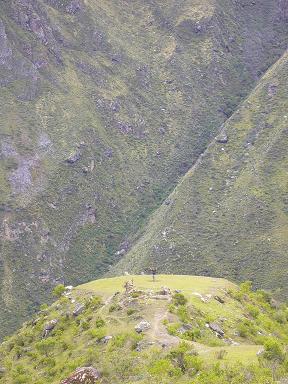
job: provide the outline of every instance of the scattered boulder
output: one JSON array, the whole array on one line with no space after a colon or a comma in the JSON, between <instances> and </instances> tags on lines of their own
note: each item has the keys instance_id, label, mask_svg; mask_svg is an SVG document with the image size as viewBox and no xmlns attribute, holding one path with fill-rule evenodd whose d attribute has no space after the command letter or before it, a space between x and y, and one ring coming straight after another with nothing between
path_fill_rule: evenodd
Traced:
<instances>
[{"instance_id":1,"label":"scattered boulder","mask_svg":"<svg viewBox=\"0 0 288 384\"><path fill-rule=\"evenodd\" d=\"M71 285L67 286L65 286L65 290L67 291L71 291L73 288L73 286Z\"/></svg>"},{"instance_id":2,"label":"scattered boulder","mask_svg":"<svg viewBox=\"0 0 288 384\"><path fill-rule=\"evenodd\" d=\"M109 335L105 336L100 340L100 343L107 344L113 337Z\"/></svg>"},{"instance_id":3,"label":"scattered boulder","mask_svg":"<svg viewBox=\"0 0 288 384\"><path fill-rule=\"evenodd\" d=\"M273 84L269 84L268 87L268 96L271 97L275 96L277 93L277 88L278 88L277 84L271 83Z\"/></svg>"},{"instance_id":4,"label":"scattered boulder","mask_svg":"<svg viewBox=\"0 0 288 384\"><path fill-rule=\"evenodd\" d=\"M209 328L217 334L217 336L222 337L224 336L224 331L222 329L217 323L213 322L211 323L209 323Z\"/></svg>"},{"instance_id":5,"label":"scattered boulder","mask_svg":"<svg viewBox=\"0 0 288 384\"><path fill-rule=\"evenodd\" d=\"M31 323L32 326L34 326L42 319L40 318L35 318L37 319L33 319Z\"/></svg>"},{"instance_id":6,"label":"scattered boulder","mask_svg":"<svg viewBox=\"0 0 288 384\"><path fill-rule=\"evenodd\" d=\"M139 324L135 326L135 331L138 333L142 333L142 332L146 331L151 328L151 324L147 321L146 320L142 320Z\"/></svg>"},{"instance_id":7,"label":"scattered boulder","mask_svg":"<svg viewBox=\"0 0 288 384\"><path fill-rule=\"evenodd\" d=\"M78 150L74 152L66 159L66 163L73 164L79 160L80 160L81 156L81 152Z\"/></svg>"},{"instance_id":8,"label":"scattered boulder","mask_svg":"<svg viewBox=\"0 0 288 384\"><path fill-rule=\"evenodd\" d=\"M161 290L157 293L160 295L171 295L171 290L167 287L161 287Z\"/></svg>"},{"instance_id":9,"label":"scattered boulder","mask_svg":"<svg viewBox=\"0 0 288 384\"><path fill-rule=\"evenodd\" d=\"M0 377L5 374L6 370L4 367L0 367Z\"/></svg>"},{"instance_id":10,"label":"scattered boulder","mask_svg":"<svg viewBox=\"0 0 288 384\"><path fill-rule=\"evenodd\" d=\"M61 381L61 384L95 384L98 379L100 378L100 374L98 370L92 367L84 367L80 368L77 368L75 372L69 377Z\"/></svg>"},{"instance_id":11,"label":"scattered boulder","mask_svg":"<svg viewBox=\"0 0 288 384\"><path fill-rule=\"evenodd\" d=\"M81 4L80 0L72 0L66 7L66 11L71 14L75 14L77 12L81 10Z\"/></svg>"},{"instance_id":12,"label":"scattered boulder","mask_svg":"<svg viewBox=\"0 0 288 384\"><path fill-rule=\"evenodd\" d=\"M126 252L127 251L123 248L123 249L119 250L114 254L117 256L121 256L125 254Z\"/></svg>"},{"instance_id":13,"label":"scattered boulder","mask_svg":"<svg viewBox=\"0 0 288 384\"><path fill-rule=\"evenodd\" d=\"M73 316L76 317L82 313L84 311L85 307L83 304L78 304L73 312Z\"/></svg>"},{"instance_id":14,"label":"scattered boulder","mask_svg":"<svg viewBox=\"0 0 288 384\"><path fill-rule=\"evenodd\" d=\"M223 132L219 134L216 139L217 142L222 144L226 144L228 141L228 134L227 136L226 132Z\"/></svg>"},{"instance_id":15,"label":"scattered boulder","mask_svg":"<svg viewBox=\"0 0 288 384\"><path fill-rule=\"evenodd\" d=\"M55 327L57 325L58 321L57 319L54 319L45 324L43 332L43 338L46 338Z\"/></svg>"},{"instance_id":16,"label":"scattered boulder","mask_svg":"<svg viewBox=\"0 0 288 384\"><path fill-rule=\"evenodd\" d=\"M237 342L230 338L226 338L228 339L223 339L224 342L230 345L234 346L238 346L241 344Z\"/></svg>"},{"instance_id":17,"label":"scattered boulder","mask_svg":"<svg viewBox=\"0 0 288 384\"><path fill-rule=\"evenodd\" d=\"M183 334L188 331L192 329L192 325L188 324L183 324L178 330L179 333L182 334Z\"/></svg>"},{"instance_id":18,"label":"scattered boulder","mask_svg":"<svg viewBox=\"0 0 288 384\"><path fill-rule=\"evenodd\" d=\"M280 307L280 303L276 300L273 298L270 300L270 303L271 307L275 309L279 309Z\"/></svg>"},{"instance_id":19,"label":"scattered boulder","mask_svg":"<svg viewBox=\"0 0 288 384\"><path fill-rule=\"evenodd\" d=\"M220 303L223 304L225 303L225 300L221 297L217 295L213 297L215 298L214 299Z\"/></svg>"},{"instance_id":20,"label":"scattered boulder","mask_svg":"<svg viewBox=\"0 0 288 384\"><path fill-rule=\"evenodd\" d=\"M145 349L151 347L149 346L155 345L155 342L149 341L141 341L136 344L136 349L134 349L138 352L140 352Z\"/></svg>"},{"instance_id":21,"label":"scattered boulder","mask_svg":"<svg viewBox=\"0 0 288 384\"><path fill-rule=\"evenodd\" d=\"M152 299L159 300L168 300L171 298L167 295L159 294L160 295L155 295L151 296Z\"/></svg>"}]
</instances>

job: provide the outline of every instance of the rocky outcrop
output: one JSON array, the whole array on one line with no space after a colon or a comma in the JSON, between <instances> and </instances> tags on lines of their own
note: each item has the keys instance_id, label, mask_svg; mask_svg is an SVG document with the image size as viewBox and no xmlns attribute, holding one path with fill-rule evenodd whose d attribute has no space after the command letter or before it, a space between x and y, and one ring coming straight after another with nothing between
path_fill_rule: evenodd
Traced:
<instances>
[{"instance_id":1,"label":"rocky outcrop","mask_svg":"<svg viewBox=\"0 0 288 384\"><path fill-rule=\"evenodd\" d=\"M109 335L105 336L100 340L101 343L106 344L111 340L112 340L113 336Z\"/></svg>"},{"instance_id":2,"label":"rocky outcrop","mask_svg":"<svg viewBox=\"0 0 288 384\"><path fill-rule=\"evenodd\" d=\"M171 295L171 290L167 287L161 287L161 289L157 294L161 295L165 295L166 296Z\"/></svg>"},{"instance_id":3,"label":"rocky outcrop","mask_svg":"<svg viewBox=\"0 0 288 384\"><path fill-rule=\"evenodd\" d=\"M181 334L183 334L188 331L192 329L192 325L188 324L184 324L179 328L178 332Z\"/></svg>"},{"instance_id":4,"label":"rocky outcrop","mask_svg":"<svg viewBox=\"0 0 288 384\"><path fill-rule=\"evenodd\" d=\"M219 134L216 139L217 142L222 144L226 144L228 141L228 136L226 132L223 132Z\"/></svg>"},{"instance_id":5,"label":"rocky outcrop","mask_svg":"<svg viewBox=\"0 0 288 384\"><path fill-rule=\"evenodd\" d=\"M100 377L100 374L98 370L92 367L83 367L76 369L76 370L71 376L61 381L61 384L93 384L97 382Z\"/></svg>"},{"instance_id":6,"label":"rocky outcrop","mask_svg":"<svg viewBox=\"0 0 288 384\"><path fill-rule=\"evenodd\" d=\"M209 328L217 334L217 336L222 337L224 336L224 331L222 329L217 323L213 322L211 323L209 323Z\"/></svg>"},{"instance_id":7,"label":"rocky outcrop","mask_svg":"<svg viewBox=\"0 0 288 384\"><path fill-rule=\"evenodd\" d=\"M141 333L150 329L151 328L151 324L147 321L146 320L142 320L140 323L135 326L135 330L137 333Z\"/></svg>"},{"instance_id":8,"label":"rocky outcrop","mask_svg":"<svg viewBox=\"0 0 288 384\"><path fill-rule=\"evenodd\" d=\"M80 151L76 151L72 153L71 153L69 157L66 160L67 163L72 164L76 163L79 159L80 161L81 153Z\"/></svg>"},{"instance_id":9,"label":"rocky outcrop","mask_svg":"<svg viewBox=\"0 0 288 384\"><path fill-rule=\"evenodd\" d=\"M58 322L58 320L56 319L54 319L45 324L43 332L43 338L46 338L55 327Z\"/></svg>"},{"instance_id":10,"label":"rocky outcrop","mask_svg":"<svg viewBox=\"0 0 288 384\"><path fill-rule=\"evenodd\" d=\"M73 316L76 317L82 313L84 311L85 307L84 305L80 304L78 304L73 312Z\"/></svg>"}]
</instances>

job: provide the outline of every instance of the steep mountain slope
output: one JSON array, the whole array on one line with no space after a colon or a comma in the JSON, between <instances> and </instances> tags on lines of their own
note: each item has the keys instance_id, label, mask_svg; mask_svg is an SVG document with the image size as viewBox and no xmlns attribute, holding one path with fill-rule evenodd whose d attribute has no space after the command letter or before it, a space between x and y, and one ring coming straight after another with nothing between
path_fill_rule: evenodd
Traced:
<instances>
[{"instance_id":1,"label":"steep mountain slope","mask_svg":"<svg viewBox=\"0 0 288 384\"><path fill-rule=\"evenodd\" d=\"M121 383L196 383L246 383L269 384L277 382L287 374L287 359L284 354L287 346L287 306L281 306L262 291L252 292L246 282L239 288L227 280L191 276L159 275L154 283L151 276L134 276L100 280L69 290L50 307L46 306L30 321L25 324L19 331L0 346L0 381L6 384L28 383L33 384L70 384ZM86 381L74 378L86 372ZM57 287L57 292L61 294L61 287ZM87 380L92 374L93 380Z\"/></svg>"},{"instance_id":2,"label":"steep mountain slope","mask_svg":"<svg viewBox=\"0 0 288 384\"><path fill-rule=\"evenodd\" d=\"M282 1L232 1L228 0L138 1L50 0L0 0L0 85L1 169L0 173L1 203L1 321L0 334L14 327L28 311L33 311L56 283L62 281L77 283L89 280L102 274L129 249L128 237L136 232L194 162L239 102L246 96L260 76L282 53L286 46L287 28L287 3Z\"/></svg>"},{"instance_id":3,"label":"steep mountain slope","mask_svg":"<svg viewBox=\"0 0 288 384\"><path fill-rule=\"evenodd\" d=\"M228 276L235 279L250 279L258 286L275 289L287 294L288 211L287 199L288 189L288 159L287 155L288 135L287 127L288 119L287 111L288 107L288 54L286 54L267 72L250 96L224 125L220 134L190 170L160 209L154 214L137 244L117 266L115 270L140 271L151 265L157 265L160 271L174 271L178 273L193 273L218 276Z\"/></svg>"}]
</instances>

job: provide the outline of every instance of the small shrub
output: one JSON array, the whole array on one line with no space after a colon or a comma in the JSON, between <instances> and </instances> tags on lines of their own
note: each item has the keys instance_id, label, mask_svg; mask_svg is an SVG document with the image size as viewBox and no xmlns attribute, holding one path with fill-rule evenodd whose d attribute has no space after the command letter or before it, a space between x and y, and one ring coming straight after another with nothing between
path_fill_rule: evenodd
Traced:
<instances>
[{"instance_id":1,"label":"small shrub","mask_svg":"<svg viewBox=\"0 0 288 384\"><path fill-rule=\"evenodd\" d=\"M43 311L47 311L49 308L48 304L44 303L42 305L41 303L40 309L41 313Z\"/></svg>"},{"instance_id":2,"label":"small shrub","mask_svg":"<svg viewBox=\"0 0 288 384\"><path fill-rule=\"evenodd\" d=\"M127 315L130 316L134 314L134 313L138 311L132 308L129 308L127 311Z\"/></svg>"},{"instance_id":3,"label":"small shrub","mask_svg":"<svg viewBox=\"0 0 288 384\"><path fill-rule=\"evenodd\" d=\"M85 301L85 304L86 308L89 308L93 310L97 310L102 304L102 301L100 297L96 296L92 297Z\"/></svg>"},{"instance_id":4,"label":"small shrub","mask_svg":"<svg viewBox=\"0 0 288 384\"><path fill-rule=\"evenodd\" d=\"M181 336L187 340L195 341L199 339L201 336L201 330L198 328L194 328L190 330L188 330Z\"/></svg>"},{"instance_id":5,"label":"small shrub","mask_svg":"<svg viewBox=\"0 0 288 384\"><path fill-rule=\"evenodd\" d=\"M183 323L188 322L190 321L190 317L186 306L182 305L181 304L178 308L177 313L179 317L179 318Z\"/></svg>"},{"instance_id":6,"label":"small shrub","mask_svg":"<svg viewBox=\"0 0 288 384\"><path fill-rule=\"evenodd\" d=\"M125 344L129 336L127 333L122 333L124 334L119 334L113 337L113 343L112 341L113 346L120 348L122 348Z\"/></svg>"},{"instance_id":7,"label":"small shrub","mask_svg":"<svg viewBox=\"0 0 288 384\"><path fill-rule=\"evenodd\" d=\"M58 298L62 296L65 291L65 286L62 284L60 284L55 287L54 288L52 292L53 296L58 297Z\"/></svg>"},{"instance_id":8,"label":"small shrub","mask_svg":"<svg viewBox=\"0 0 288 384\"><path fill-rule=\"evenodd\" d=\"M274 319L280 324L285 324L287 321L287 316L285 312L281 310L278 310L274 315Z\"/></svg>"},{"instance_id":9,"label":"small shrub","mask_svg":"<svg viewBox=\"0 0 288 384\"><path fill-rule=\"evenodd\" d=\"M259 300L265 303L266 303L270 304L271 302L271 298L272 300L271 294L266 291L262 290L258 290L256 293L258 298L259 298Z\"/></svg>"},{"instance_id":10,"label":"small shrub","mask_svg":"<svg viewBox=\"0 0 288 384\"><path fill-rule=\"evenodd\" d=\"M143 295L143 292L139 291L132 291L131 296L133 298L137 298Z\"/></svg>"},{"instance_id":11,"label":"small shrub","mask_svg":"<svg viewBox=\"0 0 288 384\"><path fill-rule=\"evenodd\" d=\"M216 355L216 359L221 360L223 360L225 356L226 356L228 352L226 350L222 349L218 351L217 351L215 355Z\"/></svg>"},{"instance_id":12,"label":"small shrub","mask_svg":"<svg viewBox=\"0 0 288 384\"><path fill-rule=\"evenodd\" d=\"M181 342L178 347L172 350L168 356L174 365L175 365L180 369L183 374L189 370L190 376L196 374L200 369L202 365L202 363L201 359L197 356L197 352L191 349L190 345L184 342Z\"/></svg>"},{"instance_id":13,"label":"small shrub","mask_svg":"<svg viewBox=\"0 0 288 384\"><path fill-rule=\"evenodd\" d=\"M151 375L155 376L159 376L161 377L166 376L171 377L180 376L182 373L180 368L175 368L170 360L166 359L160 359L153 363L149 370L148 370Z\"/></svg>"},{"instance_id":14,"label":"small shrub","mask_svg":"<svg viewBox=\"0 0 288 384\"><path fill-rule=\"evenodd\" d=\"M168 308L169 312L173 314L176 313L176 308L174 304L170 304Z\"/></svg>"},{"instance_id":15,"label":"small shrub","mask_svg":"<svg viewBox=\"0 0 288 384\"><path fill-rule=\"evenodd\" d=\"M181 325L178 323L172 323L167 325L167 330L170 335L175 335L173 336L177 335L177 332Z\"/></svg>"},{"instance_id":16,"label":"small shrub","mask_svg":"<svg viewBox=\"0 0 288 384\"><path fill-rule=\"evenodd\" d=\"M260 312L258 307L257 309L257 307L250 304L248 306L247 304L247 309L249 313L253 318L257 318Z\"/></svg>"},{"instance_id":17,"label":"small shrub","mask_svg":"<svg viewBox=\"0 0 288 384\"><path fill-rule=\"evenodd\" d=\"M47 357L52 353L54 349L56 344L56 340L50 337L51 338L44 339L40 341L35 344L36 350L37 350L42 354L43 354Z\"/></svg>"},{"instance_id":18,"label":"small shrub","mask_svg":"<svg viewBox=\"0 0 288 384\"><path fill-rule=\"evenodd\" d=\"M118 304L112 304L109 308L109 312L112 313L112 312L121 310L123 308Z\"/></svg>"},{"instance_id":19,"label":"small shrub","mask_svg":"<svg viewBox=\"0 0 288 384\"><path fill-rule=\"evenodd\" d=\"M103 328L94 328L89 330L89 333L92 338L97 340L98 341L99 341L104 337L106 336L106 329L102 327Z\"/></svg>"},{"instance_id":20,"label":"small shrub","mask_svg":"<svg viewBox=\"0 0 288 384\"><path fill-rule=\"evenodd\" d=\"M101 318L97 318L95 322L95 324L96 328L100 328L104 326L105 326L105 321Z\"/></svg>"},{"instance_id":21,"label":"small shrub","mask_svg":"<svg viewBox=\"0 0 288 384\"><path fill-rule=\"evenodd\" d=\"M185 297L182 293L175 293L173 296L173 304L177 306L182 306L186 305L188 300Z\"/></svg>"},{"instance_id":22,"label":"small shrub","mask_svg":"<svg viewBox=\"0 0 288 384\"><path fill-rule=\"evenodd\" d=\"M284 360L285 356L283 349L279 342L275 339L271 339L273 338L266 340L266 342L264 344L264 350L263 357L268 360L275 360L281 362Z\"/></svg>"},{"instance_id":23,"label":"small shrub","mask_svg":"<svg viewBox=\"0 0 288 384\"><path fill-rule=\"evenodd\" d=\"M257 330L255 326L251 321L247 320L244 320L238 325L237 330L238 332L240 337L247 338L254 336L257 334Z\"/></svg>"},{"instance_id":24,"label":"small shrub","mask_svg":"<svg viewBox=\"0 0 288 384\"><path fill-rule=\"evenodd\" d=\"M84 330L84 331L89 329L90 325L88 321L82 320L84 321L81 321L80 325L82 330Z\"/></svg>"}]
</instances>

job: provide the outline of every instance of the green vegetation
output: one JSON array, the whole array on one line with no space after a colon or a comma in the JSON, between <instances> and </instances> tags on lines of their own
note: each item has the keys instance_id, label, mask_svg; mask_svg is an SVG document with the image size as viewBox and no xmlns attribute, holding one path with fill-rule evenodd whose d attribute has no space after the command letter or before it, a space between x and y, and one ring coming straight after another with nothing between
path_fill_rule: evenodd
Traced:
<instances>
[{"instance_id":1,"label":"green vegetation","mask_svg":"<svg viewBox=\"0 0 288 384\"><path fill-rule=\"evenodd\" d=\"M185 0L153 1L134 0L127 5L121 0L78 1L74 1L28 0L22 2L12 1L1 1L0 30L0 143L1 294L0 338L18 326L28 315L36 312L41 302L52 300L52 287L60 283L76 285L104 275L133 245L146 226L150 216L166 198L218 132L221 126L253 88L263 73L280 57L287 45L287 26L285 4L276 0L263 0L259 3L224 0ZM216 226L214 219L206 226L212 215L206 208L211 198L206 195L215 171L207 167L210 172L203 188L194 193L186 186L189 204L193 201L193 224L184 217L180 218L181 226L172 229L170 219L167 223L169 243L167 273L182 268L181 272L221 275L223 270L234 279L252 278L260 284L274 287L273 282L281 281L276 272L284 269L280 262L270 276L259 277L255 267L249 277L244 265L238 269L239 255L255 260L255 266L261 260L280 260L285 251L286 232L284 201L278 198L282 191L276 188L277 215L266 215L275 218L275 226L271 226L269 235L272 251L269 258L265 246L246 249L251 239L244 233L235 252L231 232L231 223L235 223L235 231L242 227L242 221L228 216ZM249 190L252 199L263 203L259 209L267 211L265 203L276 185L285 187L285 169L275 165L279 159L273 150L257 181ZM155 248L143 249L144 264L137 249L137 271L149 264L151 254L163 266L164 245L154 255ZM251 216L249 229L261 244L266 244L260 234L255 236L254 218L262 215ZM216 161L222 162L224 174L229 160L224 154ZM170 237L181 234L188 239L183 241L170 242ZM221 203L225 193L221 187L214 201ZM222 267L211 259L214 255L227 261ZM267 116L269 127L275 124L273 113ZM249 124L249 116L239 126L239 132ZM244 175L240 186L249 183L249 174ZM287 146L279 140L279 156ZM265 188L260 187L262 177L270 182ZM248 140L254 141L253 129ZM185 202L177 201L175 209ZM231 213L236 210L231 200ZM220 240L228 247L218 246ZM164 231L155 232L155 238ZM262 127L260 120L255 126Z\"/></svg>"},{"instance_id":2,"label":"green vegetation","mask_svg":"<svg viewBox=\"0 0 288 384\"><path fill-rule=\"evenodd\" d=\"M287 348L288 338L288 309L286 305L276 302L262 291L252 291L249 283L242 284L239 288L233 284L221 279L203 278L188 276L157 276L154 284L150 276L134 276L99 280L76 288L68 295L63 296L48 308L39 312L32 320L24 324L18 332L6 339L0 348L1 383L10 384L58 384L63 379L67 377L79 367L92 366L98 369L101 374L100 382L155 384L161 383L166 384L173 382L181 384L213 384L228 383L275 384L288 374ZM249 329L244 336L237 333L239 323L249 321L257 331L256 334ZM171 294L161 301L157 293L163 282L171 290ZM149 322L151 327L139 334L134 329L141 319ZM207 326L207 319L220 325L224 333L222 337ZM134 281L134 290L127 294L124 290L124 283L129 277ZM52 320L57 320L56 325L44 336L43 331ZM183 332L186 328L190 331L200 331L195 338L190 338ZM77 315L72 314L81 304L84 310ZM117 315L110 311L111 305L118 305ZM250 315L251 307L258 309L257 316ZM183 291L175 287L182 282L185 287ZM221 295L225 302L221 303L216 299ZM142 295L137 297L132 293L141 291ZM281 322L277 321L280 312L286 316L280 316ZM219 311L213 309L215 304Z\"/></svg>"},{"instance_id":3,"label":"green vegetation","mask_svg":"<svg viewBox=\"0 0 288 384\"><path fill-rule=\"evenodd\" d=\"M211 144L196 166L191 168L168 198L169 204L164 203L151 217L145 231L141 233L135 245L111 271L116 274L126 271L137 273L152 265L156 265L161 273L188 273L226 277L235 281L252 280L255 288L263 288L274 291L282 299L287 293L287 255L288 251L287 232L288 227L287 204L287 124L288 91L287 90L288 56L286 52L283 57L263 76L256 88L222 127L222 135L227 136L223 144L218 136ZM258 317L257 308L250 307L251 316ZM244 323L243 330L248 327Z\"/></svg>"},{"instance_id":4,"label":"green vegetation","mask_svg":"<svg viewBox=\"0 0 288 384\"><path fill-rule=\"evenodd\" d=\"M57 297L61 297L65 291L65 286L62 284L57 285L55 288L54 287L52 294L53 292L53 296Z\"/></svg>"}]
</instances>

